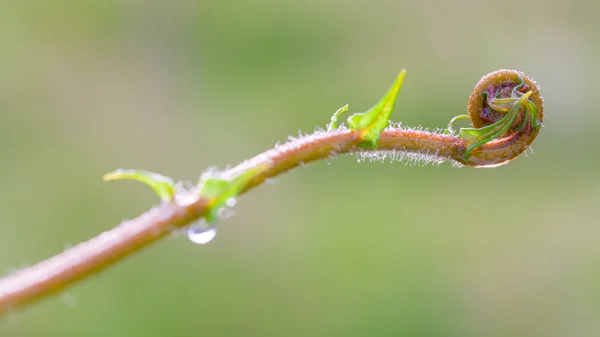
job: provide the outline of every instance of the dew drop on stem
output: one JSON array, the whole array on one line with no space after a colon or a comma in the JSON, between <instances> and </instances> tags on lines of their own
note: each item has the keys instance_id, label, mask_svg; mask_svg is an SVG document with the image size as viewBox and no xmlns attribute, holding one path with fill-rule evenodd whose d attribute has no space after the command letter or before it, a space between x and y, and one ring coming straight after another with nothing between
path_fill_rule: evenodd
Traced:
<instances>
[{"instance_id":1,"label":"dew drop on stem","mask_svg":"<svg viewBox=\"0 0 600 337\"><path fill-rule=\"evenodd\" d=\"M233 207L237 204L237 200L234 198L229 198L226 202L226 206L229 207Z\"/></svg>"},{"instance_id":2,"label":"dew drop on stem","mask_svg":"<svg viewBox=\"0 0 600 337\"><path fill-rule=\"evenodd\" d=\"M206 244L213 240L217 234L217 230L215 224L207 224L206 219L202 218L187 228L187 233L188 239L192 242L196 244ZM224 207L222 207L215 212L219 220L222 220L231 217L234 213L232 208L236 205L238 199L234 198L229 198L225 203Z\"/></svg>"},{"instance_id":3,"label":"dew drop on stem","mask_svg":"<svg viewBox=\"0 0 600 337\"><path fill-rule=\"evenodd\" d=\"M211 226L207 225L203 218L197 223L188 228L187 233L188 238L192 243L199 244L206 244L212 241L215 237L217 233L217 230L215 226Z\"/></svg>"}]
</instances>

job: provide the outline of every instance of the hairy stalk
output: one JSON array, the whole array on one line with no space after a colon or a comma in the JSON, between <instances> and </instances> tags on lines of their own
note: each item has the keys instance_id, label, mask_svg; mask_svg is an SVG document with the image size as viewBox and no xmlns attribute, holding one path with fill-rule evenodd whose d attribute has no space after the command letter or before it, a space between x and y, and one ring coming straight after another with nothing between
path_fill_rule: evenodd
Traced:
<instances>
[{"instance_id":1,"label":"hairy stalk","mask_svg":"<svg viewBox=\"0 0 600 337\"><path fill-rule=\"evenodd\" d=\"M173 187L169 178L152 175L137 177L152 186L164 202L141 215L57 255L0 280L0 317L11 309L17 308L54 293L109 266L169 234L213 213L225 199L245 192L271 178L281 174L300 165L346 153L392 151L396 152L422 154L435 157L438 161L451 161L474 167L494 167L507 163L526 150L537 136L543 117L543 102L536 85L523 74L515 71L501 70L483 77L470 98L468 109L474 128L460 130L459 134L430 132L396 127L388 127L374 131L363 128L335 129L335 125L327 131L320 131L291 141L260 154L227 171L218 173L221 180L203 180L199 186L189 190ZM109 175L108 179L119 176L135 177L136 173L128 171ZM248 175L232 189L228 179L244 176ZM386 115L390 114L390 102L382 100ZM392 89L397 93L401 83L400 79ZM357 118L368 114L350 116L357 124ZM365 139L365 134L370 134L372 138ZM212 191L205 192L210 184ZM370 128L373 123L363 123ZM376 116L377 123L382 118Z\"/></svg>"}]
</instances>

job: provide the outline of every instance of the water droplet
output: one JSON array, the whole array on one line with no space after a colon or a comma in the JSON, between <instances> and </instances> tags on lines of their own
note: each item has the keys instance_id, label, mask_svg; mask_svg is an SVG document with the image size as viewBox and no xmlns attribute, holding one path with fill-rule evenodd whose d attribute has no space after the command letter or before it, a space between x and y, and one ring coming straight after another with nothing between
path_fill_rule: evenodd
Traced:
<instances>
[{"instance_id":1,"label":"water droplet","mask_svg":"<svg viewBox=\"0 0 600 337\"><path fill-rule=\"evenodd\" d=\"M274 184L278 183L278 180L273 178L267 178L266 177L265 182L269 184Z\"/></svg>"},{"instance_id":2,"label":"water droplet","mask_svg":"<svg viewBox=\"0 0 600 337\"><path fill-rule=\"evenodd\" d=\"M236 198L229 198L226 202L226 206L229 207L233 207L235 206L237 202Z\"/></svg>"},{"instance_id":3,"label":"water droplet","mask_svg":"<svg viewBox=\"0 0 600 337\"><path fill-rule=\"evenodd\" d=\"M235 212L232 208L226 207L222 207L216 213L219 219L220 220L224 220L232 217L235 213Z\"/></svg>"},{"instance_id":4,"label":"water droplet","mask_svg":"<svg viewBox=\"0 0 600 337\"><path fill-rule=\"evenodd\" d=\"M68 292L63 292L60 296L60 300L66 305L69 307L75 307L77 304L77 302L75 298L72 293Z\"/></svg>"},{"instance_id":5,"label":"water droplet","mask_svg":"<svg viewBox=\"0 0 600 337\"><path fill-rule=\"evenodd\" d=\"M187 232L188 239L192 242L196 244L207 244L215 238L217 231L215 227L197 226L199 227L190 227Z\"/></svg>"}]
</instances>

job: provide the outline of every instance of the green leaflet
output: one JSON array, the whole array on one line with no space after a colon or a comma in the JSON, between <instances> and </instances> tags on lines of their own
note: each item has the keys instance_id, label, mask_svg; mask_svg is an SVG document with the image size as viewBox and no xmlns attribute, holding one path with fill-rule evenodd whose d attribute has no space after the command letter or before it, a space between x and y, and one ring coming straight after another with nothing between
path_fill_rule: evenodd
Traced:
<instances>
[{"instance_id":1,"label":"green leaflet","mask_svg":"<svg viewBox=\"0 0 600 337\"><path fill-rule=\"evenodd\" d=\"M215 219L218 211L226 205L227 201L238 196L250 181L259 174L269 168L269 165L264 164L250 169L230 178L223 177L218 173L212 173L203 175L198 185L199 193L200 197L209 199L209 211L207 212L206 219L209 223ZM171 178L155 173L141 170L127 169L120 169L104 175L103 180L108 181L124 179L136 180L142 182L151 187L162 200L168 202L173 202L175 191L175 183Z\"/></svg>"},{"instance_id":2,"label":"green leaflet","mask_svg":"<svg viewBox=\"0 0 600 337\"><path fill-rule=\"evenodd\" d=\"M464 155L466 161L469 157L472 150L497 138L505 134L514 121L521 107L528 102L528 98L532 94L531 90L519 98L516 102L510 103L510 100L515 100L513 98L492 100L497 107L502 111L502 109L506 109L509 103L513 105L502 119L495 123L481 128L461 128L459 132L459 139L464 139L467 143L467 148ZM530 109L530 105L528 104L524 107L528 110ZM535 114L535 106L534 109L531 113ZM528 111L526 115L531 114Z\"/></svg>"},{"instance_id":3,"label":"green leaflet","mask_svg":"<svg viewBox=\"0 0 600 337\"><path fill-rule=\"evenodd\" d=\"M327 131L331 131L337 128L337 121L340 115L344 112L348 110L349 106L347 103L346 105L340 108L332 115L330 124L328 126Z\"/></svg>"},{"instance_id":4,"label":"green leaflet","mask_svg":"<svg viewBox=\"0 0 600 337\"><path fill-rule=\"evenodd\" d=\"M506 112L510 111L510 110L518 100L517 98L497 98L490 100L488 98L488 105L494 109L495 110L501 112ZM484 92L484 94L488 94L486 93Z\"/></svg>"},{"instance_id":5,"label":"green leaflet","mask_svg":"<svg viewBox=\"0 0 600 337\"><path fill-rule=\"evenodd\" d=\"M209 206L210 208L205 217L207 223L210 223L217 218L218 211L226 205L228 200L232 199L238 196L250 181L259 174L269 168L269 165L263 164L243 172L231 178L221 177L218 172L205 174L201 178L198 184L200 198L206 198L210 200Z\"/></svg>"},{"instance_id":6,"label":"green leaflet","mask_svg":"<svg viewBox=\"0 0 600 337\"><path fill-rule=\"evenodd\" d=\"M536 130L538 129L543 125L538 121L537 116L537 110L534 103L530 101L527 102L527 103L531 111L532 127Z\"/></svg>"},{"instance_id":7,"label":"green leaflet","mask_svg":"<svg viewBox=\"0 0 600 337\"><path fill-rule=\"evenodd\" d=\"M119 169L103 176L103 181L108 181L125 179L129 179L139 181L151 187L161 200L168 202L173 200L175 183L171 178L155 173L147 171L131 169Z\"/></svg>"},{"instance_id":8,"label":"green leaflet","mask_svg":"<svg viewBox=\"0 0 600 337\"><path fill-rule=\"evenodd\" d=\"M388 125L391 114L393 110L396 99L402 85L407 70L402 70L394 83L382 99L368 111L363 113L355 113L347 119L348 124L351 130L360 131L361 137L361 147L366 148L377 148L377 144L380 134Z\"/></svg>"},{"instance_id":9,"label":"green leaflet","mask_svg":"<svg viewBox=\"0 0 600 337\"><path fill-rule=\"evenodd\" d=\"M470 119L470 116L468 115L460 115L451 119L448 125L446 133L452 133L456 130L453 129L454 124L459 120L464 119Z\"/></svg>"}]
</instances>

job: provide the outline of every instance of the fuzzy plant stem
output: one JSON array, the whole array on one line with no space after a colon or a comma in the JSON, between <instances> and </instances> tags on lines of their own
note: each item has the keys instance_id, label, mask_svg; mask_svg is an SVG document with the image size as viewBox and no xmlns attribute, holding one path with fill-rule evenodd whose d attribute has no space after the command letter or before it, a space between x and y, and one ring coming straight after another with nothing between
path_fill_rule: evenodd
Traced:
<instances>
[{"instance_id":1,"label":"fuzzy plant stem","mask_svg":"<svg viewBox=\"0 0 600 337\"><path fill-rule=\"evenodd\" d=\"M223 177L235 177L247 172L256 171L239 188L236 195L243 193L271 178L279 175L297 166L347 153L388 151L429 155L439 160L454 161L468 166L481 167L493 167L509 162L529 147L537 134L536 123L542 121L543 105L535 84L518 71L502 71L485 76L475 89L482 91L473 94L469 106L477 105L478 112L473 112L471 118L474 126L487 127L484 134L475 138L471 135L442 134L396 127L385 127L376 134L376 147L365 146L365 127L332 129L304 136L269 150L243 162L230 170L219 173ZM140 215L46 260L0 279L0 318L9 311L58 292L78 281L88 277L172 233L185 227L214 211L216 197L197 192L197 188L173 192L172 199L165 201ZM518 91L534 90L537 96L531 98L531 102L537 109L537 115L527 123L526 108L509 109L508 99L514 105L518 97L523 97ZM493 130L491 126L498 125L500 120L506 121L511 111L515 111L510 120L510 131L497 127ZM491 139L481 140L497 130L503 131ZM490 91L496 100L487 102Z\"/></svg>"}]
</instances>

